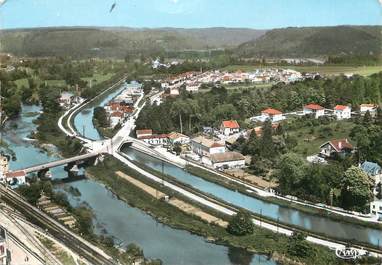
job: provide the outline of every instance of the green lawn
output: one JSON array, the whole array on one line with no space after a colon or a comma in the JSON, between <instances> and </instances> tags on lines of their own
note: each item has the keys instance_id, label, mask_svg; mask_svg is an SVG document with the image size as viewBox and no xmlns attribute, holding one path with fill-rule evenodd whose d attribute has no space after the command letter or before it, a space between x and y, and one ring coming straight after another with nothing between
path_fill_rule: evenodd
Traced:
<instances>
[{"instance_id":1,"label":"green lawn","mask_svg":"<svg viewBox=\"0 0 382 265\"><path fill-rule=\"evenodd\" d=\"M95 74L91 77L81 78L83 80L90 82L90 80L92 80L92 84L93 86L105 81L111 78L114 74L112 73L109 73L105 74ZM67 86L64 80L48 80L44 81L39 79L38 81L41 83L46 81L49 86L62 87L62 88ZM21 79L15 80L15 84L16 84L18 88L21 88L22 86L29 87L28 80L29 79L23 78L25 79Z\"/></svg>"},{"instance_id":2,"label":"green lawn","mask_svg":"<svg viewBox=\"0 0 382 265\"><path fill-rule=\"evenodd\" d=\"M99 73L95 74L91 77L81 78L83 80L90 82L91 79L92 81L92 85L95 85L107 80L111 78L114 74L113 73L101 74L97 74Z\"/></svg>"},{"instance_id":3,"label":"green lawn","mask_svg":"<svg viewBox=\"0 0 382 265\"><path fill-rule=\"evenodd\" d=\"M231 71L235 71L239 70L246 71L250 71L261 68L278 67L283 68L294 69L301 72L318 72L324 75L337 75L346 73L350 73L362 75L366 76L375 73L382 71L382 65L378 66L337 66L333 65L311 66L276 66L278 65L262 67L261 66L241 65L232 65L224 68L221 70Z\"/></svg>"},{"instance_id":4,"label":"green lawn","mask_svg":"<svg viewBox=\"0 0 382 265\"><path fill-rule=\"evenodd\" d=\"M306 127L301 128L297 130L288 130L288 134L297 138L297 144L294 148L293 151L304 156L309 155L317 154L320 150L320 146L324 143L331 140L336 139L348 138L351 131L355 124L349 121L334 121L327 125L323 125Z\"/></svg>"}]
</instances>

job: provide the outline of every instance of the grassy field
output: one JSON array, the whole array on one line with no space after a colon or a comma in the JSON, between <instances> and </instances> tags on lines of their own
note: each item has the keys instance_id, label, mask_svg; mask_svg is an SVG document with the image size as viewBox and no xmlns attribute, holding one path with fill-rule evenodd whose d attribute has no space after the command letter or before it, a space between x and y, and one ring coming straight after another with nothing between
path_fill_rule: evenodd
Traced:
<instances>
[{"instance_id":1,"label":"grassy field","mask_svg":"<svg viewBox=\"0 0 382 265\"><path fill-rule=\"evenodd\" d=\"M82 78L81 79L88 82L92 81L92 86L96 85L100 83L110 79L114 74L114 73L101 74L95 73L92 77L88 77ZM45 82L50 86L61 87L63 88L67 86L64 80L46 80L46 81L38 79L39 84L40 83ZM15 83L19 89L24 86L29 88L28 79L25 78L23 79L19 79L15 81Z\"/></svg>"},{"instance_id":2,"label":"grassy field","mask_svg":"<svg viewBox=\"0 0 382 265\"><path fill-rule=\"evenodd\" d=\"M221 70L231 71L235 71L239 70L246 71L250 71L256 69L263 68L276 67L283 68L294 69L301 72L318 72L323 75L328 75L351 74L349 73L356 74L366 76L370 75L374 73L382 72L382 66L335 66L331 65L315 66L276 66L278 65L262 67L261 66L239 65L233 65L224 68Z\"/></svg>"},{"instance_id":3,"label":"grassy field","mask_svg":"<svg viewBox=\"0 0 382 265\"><path fill-rule=\"evenodd\" d=\"M349 121L334 121L327 125L312 126L308 127L303 127L297 130L288 131L288 134L297 138L298 139L297 144L294 148L293 151L304 156L309 155L317 154L320 150L320 146L326 142L335 139L349 138L350 133L355 124Z\"/></svg>"}]
</instances>

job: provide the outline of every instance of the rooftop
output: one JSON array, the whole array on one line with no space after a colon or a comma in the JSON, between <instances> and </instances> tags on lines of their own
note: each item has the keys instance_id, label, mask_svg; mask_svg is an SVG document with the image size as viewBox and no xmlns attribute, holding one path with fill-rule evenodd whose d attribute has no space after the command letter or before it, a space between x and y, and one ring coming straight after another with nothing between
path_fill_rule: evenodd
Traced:
<instances>
[{"instance_id":1,"label":"rooftop","mask_svg":"<svg viewBox=\"0 0 382 265\"><path fill-rule=\"evenodd\" d=\"M209 148L214 147L224 147L224 145L214 141L215 140L211 139L201 136L198 136L194 138L193 137L192 141L200 144Z\"/></svg>"},{"instance_id":2,"label":"rooftop","mask_svg":"<svg viewBox=\"0 0 382 265\"><path fill-rule=\"evenodd\" d=\"M245 160L244 156L241 154L237 152L224 152L226 153L221 153L211 154L210 158L213 163L226 162L242 160Z\"/></svg>"},{"instance_id":3,"label":"rooftop","mask_svg":"<svg viewBox=\"0 0 382 265\"><path fill-rule=\"evenodd\" d=\"M350 107L343 105L336 105L334 109L335 110L344 110Z\"/></svg>"},{"instance_id":4,"label":"rooftop","mask_svg":"<svg viewBox=\"0 0 382 265\"><path fill-rule=\"evenodd\" d=\"M241 128L240 127L237 121L235 120L229 120L227 121L223 121L222 124L224 128L237 129Z\"/></svg>"},{"instance_id":5,"label":"rooftop","mask_svg":"<svg viewBox=\"0 0 382 265\"><path fill-rule=\"evenodd\" d=\"M325 109L321 106L317 104L312 103L304 106L305 109L316 110L321 110Z\"/></svg>"},{"instance_id":6,"label":"rooftop","mask_svg":"<svg viewBox=\"0 0 382 265\"><path fill-rule=\"evenodd\" d=\"M263 109L262 113L265 113L269 115L278 115L282 114L282 112L278 110L272 108L268 108L264 110Z\"/></svg>"}]
</instances>

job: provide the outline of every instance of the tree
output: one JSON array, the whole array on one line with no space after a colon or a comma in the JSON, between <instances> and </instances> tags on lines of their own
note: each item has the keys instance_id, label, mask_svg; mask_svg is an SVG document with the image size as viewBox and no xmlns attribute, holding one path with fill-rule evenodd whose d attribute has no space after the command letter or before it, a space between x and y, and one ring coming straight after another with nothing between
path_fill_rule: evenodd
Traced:
<instances>
[{"instance_id":1,"label":"tree","mask_svg":"<svg viewBox=\"0 0 382 265\"><path fill-rule=\"evenodd\" d=\"M100 127L105 128L109 127L109 122L106 111L105 110L103 107L95 107L93 113L93 119L97 122Z\"/></svg>"},{"instance_id":2,"label":"tree","mask_svg":"<svg viewBox=\"0 0 382 265\"><path fill-rule=\"evenodd\" d=\"M341 180L340 186L341 188L341 203L343 208L351 210L363 211L366 205L372 198L371 183L367 174L357 167L352 166L346 170Z\"/></svg>"},{"instance_id":3,"label":"tree","mask_svg":"<svg viewBox=\"0 0 382 265\"><path fill-rule=\"evenodd\" d=\"M303 257L302 258L311 256L313 252L313 248L312 247L306 240L306 236L304 233L300 232L294 232L292 236L289 239L288 249L288 253L293 256L299 257Z\"/></svg>"},{"instance_id":4,"label":"tree","mask_svg":"<svg viewBox=\"0 0 382 265\"><path fill-rule=\"evenodd\" d=\"M254 230L254 224L252 220L252 218L249 213L243 211L239 211L237 214L232 217L227 228L227 231L231 234L239 236L245 236L243 235L253 234Z\"/></svg>"},{"instance_id":5,"label":"tree","mask_svg":"<svg viewBox=\"0 0 382 265\"><path fill-rule=\"evenodd\" d=\"M182 150L180 143L175 143L174 148L173 146L173 150L177 155L181 155L180 154Z\"/></svg>"},{"instance_id":6,"label":"tree","mask_svg":"<svg viewBox=\"0 0 382 265\"><path fill-rule=\"evenodd\" d=\"M370 111L366 111L366 112L363 119L363 124L367 125L371 123L372 119L372 117L370 113Z\"/></svg>"},{"instance_id":7,"label":"tree","mask_svg":"<svg viewBox=\"0 0 382 265\"><path fill-rule=\"evenodd\" d=\"M260 151L263 156L267 158L270 158L274 156L275 154L275 150L273 141L272 136L273 132L271 131L273 130L271 121L270 120L266 120L262 128L262 135L260 144L261 148Z\"/></svg>"},{"instance_id":8,"label":"tree","mask_svg":"<svg viewBox=\"0 0 382 265\"><path fill-rule=\"evenodd\" d=\"M282 155L279 163L276 177L278 178L279 182L279 188L282 193L287 194L292 194L295 189L300 186L301 183L305 176L306 168L306 163L301 157L294 153L286 153L288 154Z\"/></svg>"}]
</instances>

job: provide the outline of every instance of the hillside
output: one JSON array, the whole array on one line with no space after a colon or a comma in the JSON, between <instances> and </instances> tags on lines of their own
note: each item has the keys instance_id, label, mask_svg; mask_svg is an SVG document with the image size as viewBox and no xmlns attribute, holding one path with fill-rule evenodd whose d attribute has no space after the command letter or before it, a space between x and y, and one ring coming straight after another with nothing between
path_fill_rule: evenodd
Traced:
<instances>
[{"instance_id":1,"label":"hillside","mask_svg":"<svg viewBox=\"0 0 382 265\"><path fill-rule=\"evenodd\" d=\"M235 47L241 43L255 39L264 34L264 30L217 28L195 29L166 28L154 29L112 28L90 28L77 27L73 28L50 28L30 29L8 30L1 31L1 44L3 52L9 52L17 55L36 56L48 56L52 55L63 56L86 57L90 56L111 57L123 57L128 53L138 53L142 52L150 54L166 51L201 50L212 48L220 48Z\"/></svg>"},{"instance_id":2,"label":"hillside","mask_svg":"<svg viewBox=\"0 0 382 265\"><path fill-rule=\"evenodd\" d=\"M382 26L337 26L335 27L314 27L277 29L271 30L259 38L242 44L235 51L239 56L254 57L304 57L312 57L332 55L374 55L381 54L382 36L381 34Z\"/></svg>"}]
</instances>

